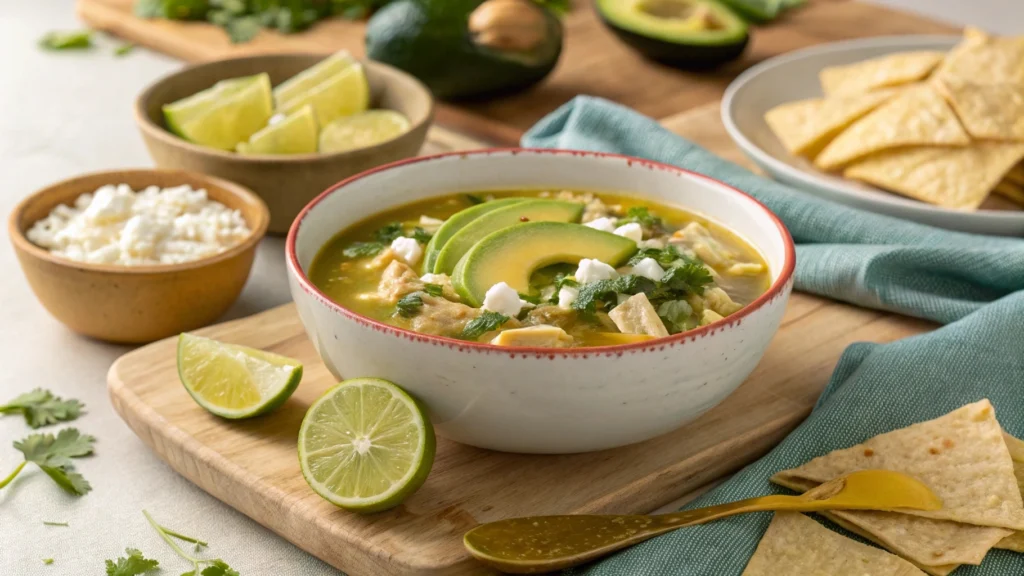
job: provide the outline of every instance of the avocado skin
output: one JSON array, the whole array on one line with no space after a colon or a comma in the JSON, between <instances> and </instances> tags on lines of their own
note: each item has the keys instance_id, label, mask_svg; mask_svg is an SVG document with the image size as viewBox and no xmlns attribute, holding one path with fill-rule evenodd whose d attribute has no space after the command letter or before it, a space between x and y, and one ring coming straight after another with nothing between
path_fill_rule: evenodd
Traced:
<instances>
[{"instance_id":1,"label":"avocado skin","mask_svg":"<svg viewBox=\"0 0 1024 576\"><path fill-rule=\"evenodd\" d=\"M554 69L562 50L563 31L560 20L547 9L543 9L548 25L548 41L540 50L549 53L533 64L505 57L496 51L475 45L471 40L468 30L469 15L485 0L395 0L376 12L366 27L366 54L372 59L397 67L420 79L438 98L451 100L492 97L518 91L541 81Z\"/></svg>"},{"instance_id":2,"label":"avocado skin","mask_svg":"<svg viewBox=\"0 0 1024 576\"><path fill-rule=\"evenodd\" d=\"M603 23L624 42L629 45L649 59L686 70L707 70L715 68L740 57L749 43L749 33L745 33L740 41L718 45L690 44L679 43L648 37L620 27L612 20L607 17L595 0L595 10Z\"/></svg>"}]
</instances>

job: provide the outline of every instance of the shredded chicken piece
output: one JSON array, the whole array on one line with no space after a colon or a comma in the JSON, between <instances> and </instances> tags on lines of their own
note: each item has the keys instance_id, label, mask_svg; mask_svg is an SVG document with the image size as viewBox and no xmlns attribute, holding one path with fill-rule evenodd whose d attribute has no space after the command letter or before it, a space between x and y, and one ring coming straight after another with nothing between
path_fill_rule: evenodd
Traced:
<instances>
[{"instance_id":1,"label":"shredded chicken piece","mask_svg":"<svg viewBox=\"0 0 1024 576\"><path fill-rule=\"evenodd\" d=\"M424 289L424 284L413 270L406 264L397 260L393 260L384 271L376 293L371 293L366 297L394 305L404 296Z\"/></svg>"},{"instance_id":2,"label":"shredded chicken piece","mask_svg":"<svg viewBox=\"0 0 1024 576\"><path fill-rule=\"evenodd\" d=\"M711 310L724 317L732 314L743 307L731 299L731 297L721 288L716 286L714 287L705 289L703 297L705 301L705 308Z\"/></svg>"},{"instance_id":3,"label":"shredded chicken piece","mask_svg":"<svg viewBox=\"0 0 1024 576\"><path fill-rule=\"evenodd\" d=\"M441 297L435 297L424 294L420 296L423 303L417 314L410 319L411 328L418 332L450 337L459 337L465 328L466 324L480 315L482 310L459 303L453 302Z\"/></svg>"},{"instance_id":4,"label":"shredded chicken piece","mask_svg":"<svg viewBox=\"0 0 1024 576\"><path fill-rule=\"evenodd\" d=\"M455 302L461 302L461 298L454 289L450 276L443 274L432 274L429 283L436 284L442 286L443 292L442 294L445 299ZM420 281L425 283L421 277Z\"/></svg>"},{"instance_id":5,"label":"shredded chicken piece","mask_svg":"<svg viewBox=\"0 0 1024 576\"><path fill-rule=\"evenodd\" d=\"M555 348L568 347L572 345L574 339L561 328L548 325L539 325L530 327L504 330L491 340L491 344L514 347L536 347Z\"/></svg>"},{"instance_id":6,"label":"shredded chicken piece","mask_svg":"<svg viewBox=\"0 0 1024 576\"><path fill-rule=\"evenodd\" d=\"M611 311L609 316L621 332L629 334L644 334L657 337L664 337L670 335L645 294L641 293L632 296Z\"/></svg>"},{"instance_id":7,"label":"shredded chicken piece","mask_svg":"<svg viewBox=\"0 0 1024 576\"><path fill-rule=\"evenodd\" d=\"M576 320L577 316L576 312L552 305L541 305L530 311L526 316L525 323L529 325L552 325L564 329L569 328Z\"/></svg>"},{"instance_id":8,"label":"shredded chicken piece","mask_svg":"<svg viewBox=\"0 0 1024 576\"><path fill-rule=\"evenodd\" d=\"M741 262L739 263L735 263L726 270L726 274L734 276L755 276L762 273L764 270L764 266L759 263L749 263Z\"/></svg>"},{"instance_id":9,"label":"shredded chicken piece","mask_svg":"<svg viewBox=\"0 0 1024 576\"><path fill-rule=\"evenodd\" d=\"M700 324L701 326L705 326L723 319L723 316L710 309L705 309L702 314Z\"/></svg>"},{"instance_id":10,"label":"shredded chicken piece","mask_svg":"<svg viewBox=\"0 0 1024 576\"><path fill-rule=\"evenodd\" d=\"M694 253L703 261L713 267L718 268L731 264L731 260L735 257L725 246L713 238L709 230L698 222L692 222L682 229L673 233L670 243L677 244L682 244L691 248Z\"/></svg>"},{"instance_id":11,"label":"shredded chicken piece","mask_svg":"<svg viewBox=\"0 0 1024 576\"><path fill-rule=\"evenodd\" d=\"M388 266L393 262L399 259L397 253L389 247L381 252L372 260L366 264L367 269L376 270L383 269Z\"/></svg>"}]
</instances>

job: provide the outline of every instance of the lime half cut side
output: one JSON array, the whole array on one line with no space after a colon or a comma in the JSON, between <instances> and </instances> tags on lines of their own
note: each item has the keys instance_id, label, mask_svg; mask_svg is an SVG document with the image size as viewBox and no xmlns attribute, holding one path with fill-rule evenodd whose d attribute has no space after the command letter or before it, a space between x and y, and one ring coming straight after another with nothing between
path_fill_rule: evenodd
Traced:
<instances>
[{"instance_id":1,"label":"lime half cut side","mask_svg":"<svg viewBox=\"0 0 1024 576\"><path fill-rule=\"evenodd\" d=\"M358 378L345 381L328 391L309 408L299 431L298 450L301 469L306 480L315 492L337 506L362 513L382 511L398 505L425 482L433 463L435 452L435 436L425 412L419 403L393 383L377 378Z\"/></svg>"},{"instance_id":2,"label":"lime half cut side","mask_svg":"<svg viewBox=\"0 0 1024 576\"><path fill-rule=\"evenodd\" d=\"M200 406L218 416L231 419L248 418L272 411L288 399L301 381L303 369L301 364L293 359L251 348L221 342L187 333L179 335L177 364L180 379L187 391Z\"/></svg>"},{"instance_id":3,"label":"lime half cut side","mask_svg":"<svg viewBox=\"0 0 1024 576\"><path fill-rule=\"evenodd\" d=\"M284 103L310 90L332 76L353 65L356 61L347 50L342 50L328 57L311 67L297 74L274 88L273 93L275 104L279 109Z\"/></svg>"},{"instance_id":4,"label":"lime half cut side","mask_svg":"<svg viewBox=\"0 0 1024 576\"><path fill-rule=\"evenodd\" d=\"M393 139L409 130L410 124L409 120L400 113L390 110L370 110L355 115L338 118L323 128L320 134L319 146L321 152L328 153L345 151L372 146Z\"/></svg>"},{"instance_id":5,"label":"lime half cut side","mask_svg":"<svg viewBox=\"0 0 1024 576\"><path fill-rule=\"evenodd\" d=\"M174 126L174 132L192 143L223 150L234 150L238 143L248 140L252 135L266 126L273 112L270 78L267 74L260 74L236 91L219 97L213 105L197 113L188 115L183 118L176 118L165 109L165 117L169 126Z\"/></svg>"}]
</instances>

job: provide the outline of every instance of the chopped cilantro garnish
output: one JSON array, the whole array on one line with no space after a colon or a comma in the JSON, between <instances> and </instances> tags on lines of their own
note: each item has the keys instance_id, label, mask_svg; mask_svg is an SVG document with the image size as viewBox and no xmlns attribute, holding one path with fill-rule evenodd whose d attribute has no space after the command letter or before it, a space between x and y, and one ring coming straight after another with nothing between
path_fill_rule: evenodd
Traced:
<instances>
[{"instance_id":1,"label":"chopped cilantro garnish","mask_svg":"<svg viewBox=\"0 0 1024 576\"><path fill-rule=\"evenodd\" d=\"M475 205L481 204L486 202L485 199L477 195L469 194L465 194L464 196L470 204Z\"/></svg>"},{"instance_id":2,"label":"chopped cilantro garnish","mask_svg":"<svg viewBox=\"0 0 1024 576\"><path fill-rule=\"evenodd\" d=\"M432 235L423 228L418 226L413 229L412 236L416 241L422 244L426 244L430 242Z\"/></svg>"},{"instance_id":3,"label":"chopped cilantro garnish","mask_svg":"<svg viewBox=\"0 0 1024 576\"><path fill-rule=\"evenodd\" d=\"M428 283L424 285L424 292L431 296L438 297L443 296L443 285Z\"/></svg>"},{"instance_id":4,"label":"chopped cilantro garnish","mask_svg":"<svg viewBox=\"0 0 1024 576\"><path fill-rule=\"evenodd\" d=\"M621 225L634 222L639 224L648 230L658 230L662 228L663 222L661 218L651 214L647 207L637 206L628 209L626 217L618 221L618 225Z\"/></svg>"},{"instance_id":5,"label":"chopped cilantro garnish","mask_svg":"<svg viewBox=\"0 0 1024 576\"><path fill-rule=\"evenodd\" d=\"M343 250L343 255L347 258L355 259L373 256L381 252L384 248L384 244L380 242L371 241L369 242L354 242Z\"/></svg>"},{"instance_id":6,"label":"chopped cilantro garnish","mask_svg":"<svg viewBox=\"0 0 1024 576\"><path fill-rule=\"evenodd\" d=\"M37 428L75 419L79 416L84 405L74 399L65 400L44 389L38 388L29 392L21 394L5 405L0 405L0 415L7 414L22 414L30 427Z\"/></svg>"},{"instance_id":7,"label":"chopped cilantro garnish","mask_svg":"<svg viewBox=\"0 0 1024 576\"><path fill-rule=\"evenodd\" d=\"M106 560L106 572L107 576L138 576L158 569L159 563L157 560L149 559L145 558L139 550L131 548L126 549L127 556L119 558L116 561Z\"/></svg>"},{"instance_id":8,"label":"chopped cilantro garnish","mask_svg":"<svg viewBox=\"0 0 1024 576\"><path fill-rule=\"evenodd\" d=\"M468 323L463 330L461 337L467 340L476 340L485 333L496 330L502 325L509 320L509 317L493 311L484 311L481 315Z\"/></svg>"},{"instance_id":9,"label":"chopped cilantro garnish","mask_svg":"<svg viewBox=\"0 0 1024 576\"><path fill-rule=\"evenodd\" d=\"M666 267L672 265L675 261L688 258L683 254L673 245L670 244L663 249L653 248L642 248L628 260L628 265L635 266L641 261L647 258L652 258L658 262L661 266Z\"/></svg>"},{"instance_id":10,"label":"chopped cilantro garnish","mask_svg":"<svg viewBox=\"0 0 1024 576\"><path fill-rule=\"evenodd\" d=\"M52 434L32 434L19 441L14 442L14 448L22 452L25 460L9 475L0 481L0 490L9 484L30 462L35 464L61 488L74 495L84 495L92 489L83 476L74 471L72 459L86 456L92 453L95 440L93 436L83 435L75 428L62 429L56 436Z\"/></svg>"},{"instance_id":11,"label":"chopped cilantro garnish","mask_svg":"<svg viewBox=\"0 0 1024 576\"><path fill-rule=\"evenodd\" d=\"M712 276L699 260L687 259L667 270L659 283L659 288L676 293L691 293L702 295L706 285L713 282Z\"/></svg>"},{"instance_id":12,"label":"chopped cilantro garnish","mask_svg":"<svg viewBox=\"0 0 1024 576\"><path fill-rule=\"evenodd\" d=\"M401 316L408 318L416 315L424 304L421 297L418 293L413 293L401 298L396 305L396 313Z\"/></svg>"},{"instance_id":13,"label":"chopped cilantro garnish","mask_svg":"<svg viewBox=\"0 0 1024 576\"><path fill-rule=\"evenodd\" d=\"M632 295L640 293L653 294L657 287L655 282L647 278L635 275L626 275L615 279L592 282L580 287L578 297L573 301L572 308L576 311L589 314L596 312L599 303L603 303L608 308L613 307L617 299L616 295L620 293Z\"/></svg>"},{"instance_id":14,"label":"chopped cilantro garnish","mask_svg":"<svg viewBox=\"0 0 1024 576\"><path fill-rule=\"evenodd\" d=\"M674 334L686 331L695 327L696 323L692 318L693 310L689 303L683 300L670 300L662 303L658 308L657 313L670 333Z\"/></svg>"},{"instance_id":15,"label":"chopped cilantro garnish","mask_svg":"<svg viewBox=\"0 0 1024 576\"><path fill-rule=\"evenodd\" d=\"M377 241L382 243L389 244L397 238L403 236L403 228L401 222L391 222L376 231L374 235Z\"/></svg>"}]
</instances>

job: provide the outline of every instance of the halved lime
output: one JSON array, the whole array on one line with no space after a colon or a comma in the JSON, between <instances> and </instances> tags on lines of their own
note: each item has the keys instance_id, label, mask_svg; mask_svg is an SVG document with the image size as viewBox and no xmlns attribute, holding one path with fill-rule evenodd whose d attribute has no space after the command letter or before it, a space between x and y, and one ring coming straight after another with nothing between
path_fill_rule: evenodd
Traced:
<instances>
[{"instance_id":1,"label":"halved lime","mask_svg":"<svg viewBox=\"0 0 1024 576\"><path fill-rule=\"evenodd\" d=\"M359 512L375 512L395 507L425 482L433 463L435 452L435 435L424 410L413 398L393 383L377 378L358 378L345 381L328 391L309 408L299 431L298 450L301 469L306 480L315 492L337 506Z\"/></svg>"},{"instance_id":2,"label":"halved lime","mask_svg":"<svg viewBox=\"0 0 1024 576\"><path fill-rule=\"evenodd\" d=\"M226 343L186 333L179 335L177 365L180 379L187 391L199 405L214 414L225 418L236 419L246 418L270 412L285 402L297 387L302 377L303 367L297 360L251 348Z\"/></svg>"},{"instance_id":3,"label":"halved lime","mask_svg":"<svg viewBox=\"0 0 1024 576\"><path fill-rule=\"evenodd\" d=\"M206 108L190 110L184 114L178 114L165 108L165 117L169 126L173 126L174 132L194 143L224 150L234 150L238 143L246 141L255 133L266 126L273 112L270 80L268 74L260 74L237 90L214 98ZM168 105L172 107L181 102Z\"/></svg>"},{"instance_id":4,"label":"halved lime","mask_svg":"<svg viewBox=\"0 0 1024 576\"><path fill-rule=\"evenodd\" d=\"M324 127L320 134L319 146L322 153L337 152L367 147L390 140L407 131L410 126L410 122L403 114L390 110L373 110L339 118Z\"/></svg>"},{"instance_id":5,"label":"halved lime","mask_svg":"<svg viewBox=\"0 0 1024 576\"><path fill-rule=\"evenodd\" d=\"M301 72L277 86L273 90L274 101L277 107L281 107L286 102L308 91L337 73L349 67L356 62L347 50L342 50L326 58L315 65Z\"/></svg>"},{"instance_id":6,"label":"halved lime","mask_svg":"<svg viewBox=\"0 0 1024 576\"><path fill-rule=\"evenodd\" d=\"M295 113L269 125L251 136L248 142L239 143L236 149L240 154L289 154L316 153L318 144L318 131L316 119L312 106L307 105Z\"/></svg>"},{"instance_id":7,"label":"halved lime","mask_svg":"<svg viewBox=\"0 0 1024 576\"><path fill-rule=\"evenodd\" d=\"M361 64L354 63L313 87L289 99L278 108L281 113L290 114L307 105L313 105L319 124L324 126L339 117L364 112L369 106L369 87Z\"/></svg>"},{"instance_id":8,"label":"halved lime","mask_svg":"<svg viewBox=\"0 0 1024 576\"><path fill-rule=\"evenodd\" d=\"M192 119L208 111L223 101L228 97L249 86L260 81L260 75L229 79L220 81L210 88L163 106L162 110L168 128L177 135L183 136L181 126Z\"/></svg>"}]
</instances>

